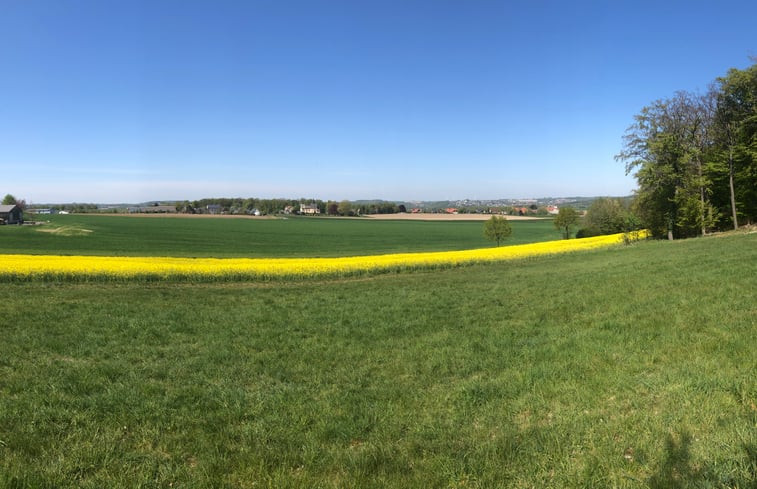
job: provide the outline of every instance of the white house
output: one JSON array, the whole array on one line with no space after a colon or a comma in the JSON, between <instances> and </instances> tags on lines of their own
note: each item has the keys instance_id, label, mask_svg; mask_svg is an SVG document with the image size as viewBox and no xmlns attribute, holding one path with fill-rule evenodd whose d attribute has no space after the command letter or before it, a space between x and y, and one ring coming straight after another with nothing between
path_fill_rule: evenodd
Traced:
<instances>
[{"instance_id":1,"label":"white house","mask_svg":"<svg viewBox=\"0 0 757 489\"><path fill-rule=\"evenodd\" d=\"M317 204L300 204L300 213L303 214L309 214L311 215L316 214L320 214L320 210Z\"/></svg>"}]
</instances>

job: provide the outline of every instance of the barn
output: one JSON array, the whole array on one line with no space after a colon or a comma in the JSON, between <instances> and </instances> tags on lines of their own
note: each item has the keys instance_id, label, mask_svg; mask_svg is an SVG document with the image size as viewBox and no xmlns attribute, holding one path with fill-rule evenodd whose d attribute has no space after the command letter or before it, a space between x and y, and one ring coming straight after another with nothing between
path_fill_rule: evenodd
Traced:
<instances>
[{"instance_id":1,"label":"barn","mask_svg":"<svg viewBox=\"0 0 757 489\"><path fill-rule=\"evenodd\" d=\"M0 224L23 224L23 213L21 208L17 205L0 205Z\"/></svg>"}]
</instances>

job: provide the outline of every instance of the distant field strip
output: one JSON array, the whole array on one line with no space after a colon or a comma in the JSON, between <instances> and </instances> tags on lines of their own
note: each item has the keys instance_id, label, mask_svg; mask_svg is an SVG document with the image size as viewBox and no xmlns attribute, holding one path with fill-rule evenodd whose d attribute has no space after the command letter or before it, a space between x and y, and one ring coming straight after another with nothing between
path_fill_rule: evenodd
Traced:
<instances>
[{"instance_id":1,"label":"distant field strip","mask_svg":"<svg viewBox=\"0 0 757 489\"><path fill-rule=\"evenodd\" d=\"M107 280L152 279L223 280L232 279L337 276L396 270L447 267L472 263L500 261L585 250L615 245L625 241L646 238L645 231L629 234L619 234L579 239L543 242L520 245L458 251L392 254L328 258L210 258L134 257L35 255L14 254L0 255L0 279L5 281L22 280Z\"/></svg>"}]
</instances>

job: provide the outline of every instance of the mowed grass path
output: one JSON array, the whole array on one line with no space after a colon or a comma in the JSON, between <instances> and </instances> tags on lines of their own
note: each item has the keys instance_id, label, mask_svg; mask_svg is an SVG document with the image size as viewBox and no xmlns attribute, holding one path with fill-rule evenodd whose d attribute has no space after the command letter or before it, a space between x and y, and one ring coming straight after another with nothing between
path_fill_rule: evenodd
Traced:
<instances>
[{"instance_id":1,"label":"mowed grass path","mask_svg":"<svg viewBox=\"0 0 757 489\"><path fill-rule=\"evenodd\" d=\"M39 216L40 221L48 217L51 223L41 226L0 226L0 254L6 253L129 256L225 257L322 257L471 249L492 246L483 236L483 222L465 221L441 222L421 221L384 221L365 219L315 218L261 219L227 218L140 217L103 215L59 215L55 216ZM533 221L512 221L513 236L503 244L520 244L561 239L551 220Z\"/></svg>"},{"instance_id":2,"label":"mowed grass path","mask_svg":"<svg viewBox=\"0 0 757 489\"><path fill-rule=\"evenodd\" d=\"M603 250L515 262L338 281L256 284L5 284L0 313L0 487L325 487L506 487L751 488L757 478L757 234L673 242L649 242Z\"/></svg>"}]
</instances>

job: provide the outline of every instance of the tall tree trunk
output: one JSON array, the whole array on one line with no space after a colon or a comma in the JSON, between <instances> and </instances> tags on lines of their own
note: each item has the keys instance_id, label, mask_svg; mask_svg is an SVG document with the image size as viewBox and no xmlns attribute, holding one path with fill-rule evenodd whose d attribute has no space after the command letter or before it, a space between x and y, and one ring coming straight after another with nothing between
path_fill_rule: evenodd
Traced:
<instances>
[{"instance_id":1,"label":"tall tree trunk","mask_svg":"<svg viewBox=\"0 0 757 489\"><path fill-rule=\"evenodd\" d=\"M729 176L730 194L731 204L733 219L734 229L738 229L737 213L735 197L734 180L733 150L732 144L729 148Z\"/></svg>"}]
</instances>

